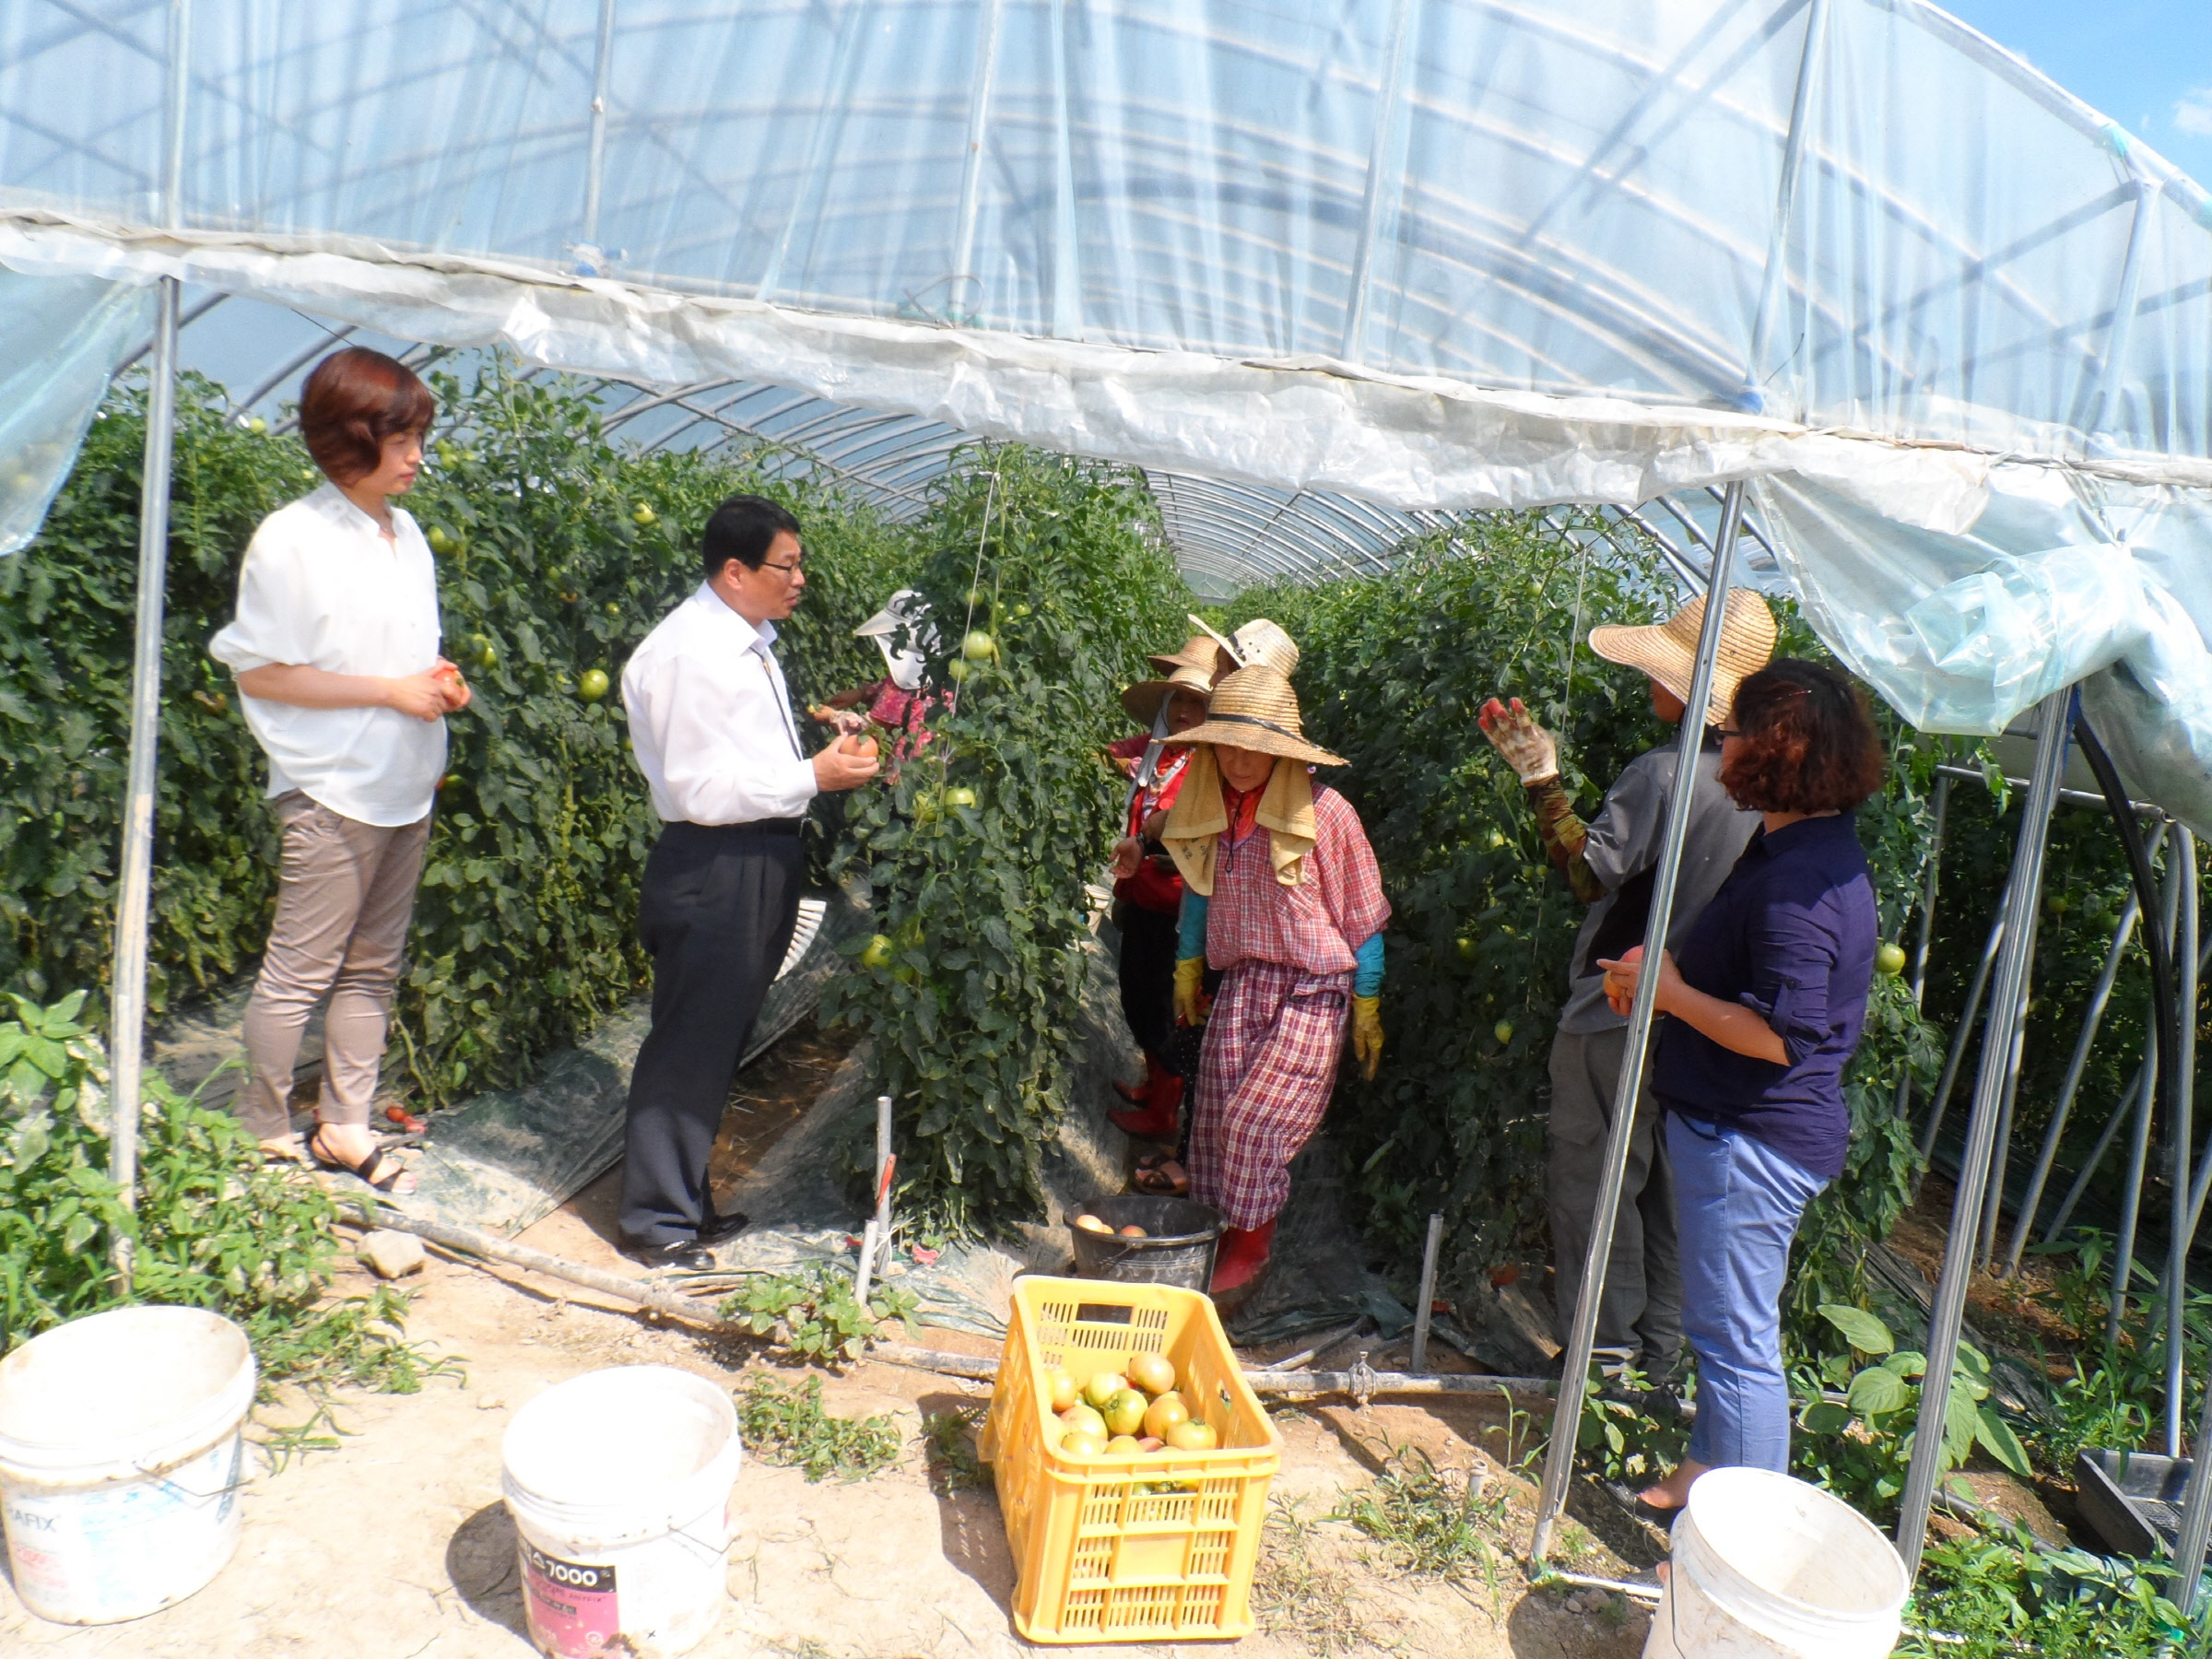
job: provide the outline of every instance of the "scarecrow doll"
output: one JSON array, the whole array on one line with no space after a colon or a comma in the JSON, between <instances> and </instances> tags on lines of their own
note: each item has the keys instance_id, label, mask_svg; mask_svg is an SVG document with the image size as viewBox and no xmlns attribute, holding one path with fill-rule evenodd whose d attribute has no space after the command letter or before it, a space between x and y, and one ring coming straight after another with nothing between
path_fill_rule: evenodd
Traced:
<instances>
[{"instance_id":1,"label":"scarecrow doll","mask_svg":"<svg viewBox=\"0 0 2212 1659\"><path fill-rule=\"evenodd\" d=\"M1333 1088L1348 1024L1356 1056L1371 1078L1383 1047L1378 1001L1383 969L1382 927L1390 913L1372 850L1354 808L1334 791L1312 782L1312 767L1346 763L1304 738L1296 696L1288 678L1275 668L1253 665L1224 677L1211 697L1206 723L1181 735L1194 759L1161 836L1186 885L1180 915L1174 1003L1179 1021L1206 1024L1193 1115L1189 1165L1194 1195L1227 1219L1211 1288L1218 1304L1233 1308L1253 1293L1267 1265L1277 1218L1290 1193L1289 1164L1318 1126ZM1209 1016L1203 1007L1203 977L1209 965L1223 974Z\"/></svg>"}]
</instances>

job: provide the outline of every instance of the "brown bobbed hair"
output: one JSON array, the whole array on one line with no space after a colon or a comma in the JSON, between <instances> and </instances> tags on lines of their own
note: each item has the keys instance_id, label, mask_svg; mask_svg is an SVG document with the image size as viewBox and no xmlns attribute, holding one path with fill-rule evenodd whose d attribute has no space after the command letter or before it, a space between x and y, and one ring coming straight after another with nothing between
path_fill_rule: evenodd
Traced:
<instances>
[{"instance_id":1,"label":"brown bobbed hair","mask_svg":"<svg viewBox=\"0 0 2212 1659\"><path fill-rule=\"evenodd\" d=\"M342 488L373 473L381 463L382 441L398 433L426 433L437 409L430 391L411 370L388 355L365 347L347 347L318 362L304 382L299 411L300 432L311 455L324 474Z\"/></svg>"},{"instance_id":2,"label":"brown bobbed hair","mask_svg":"<svg viewBox=\"0 0 2212 1659\"><path fill-rule=\"evenodd\" d=\"M1742 681L1735 694L1731 719L1741 742L1723 764L1719 781L1735 804L1748 810L1819 814L1853 810L1881 786L1886 768L1885 751L1865 697L1849 678L1830 665L1782 657Z\"/></svg>"}]
</instances>

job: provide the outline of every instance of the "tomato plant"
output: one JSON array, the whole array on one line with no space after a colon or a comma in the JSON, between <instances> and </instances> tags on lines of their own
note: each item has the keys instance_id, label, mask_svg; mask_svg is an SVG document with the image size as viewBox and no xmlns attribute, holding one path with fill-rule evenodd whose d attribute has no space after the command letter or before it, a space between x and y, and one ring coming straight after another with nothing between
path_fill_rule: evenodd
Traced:
<instances>
[{"instance_id":1,"label":"tomato plant","mask_svg":"<svg viewBox=\"0 0 2212 1659\"><path fill-rule=\"evenodd\" d=\"M1548 1051L1566 989L1569 952L1585 912L1545 857L1518 782L1480 736L1475 712L1489 695L1518 695L1559 737L1566 785L1587 818L1629 759L1676 734L1653 715L1643 677L1594 657L1582 642L1594 622L1655 620L1677 602L1654 556L1613 526L1611 550L1584 552L1594 525L1530 514L1489 514L1417 539L1389 573L1247 591L1231 610L1235 620L1265 614L1284 625L1302 649L1296 678L1308 729L1351 764L1324 776L1358 807L1374 843L1392 905L1382 1014L1390 1045L1373 1083L1345 1068L1329 1120L1352 1162L1352 1189L1369 1230L1406 1254L1418 1250L1428 1213L1446 1212L1458 1272L1465 1277L1541 1240ZM1806 1236L1835 1271L1793 1277L1812 1301L1849 1300L1856 1291L1859 1251L1896 1218L1918 1165L1893 1104L1901 1066L1932 1073L1937 1054L1900 980L1883 980L1848 1090L1855 1117L1852 1170L1817 1205ZM1928 841L1926 800L1936 752L1909 731L1894 730L1891 785L1860 813L1888 936L1894 936L1919 889ZM1818 652L1808 631L1785 615L1783 651Z\"/></svg>"},{"instance_id":2,"label":"tomato plant","mask_svg":"<svg viewBox=\"0 0 2212 1659\"><path fill-rule=\"evenodd\" d=\"M856 971L830 987L824 1010L874 1037L875 1091L898 1101L902 1210L945 1229L973 1229L1037 1213L1039 1149L1057 1123L1076 1062L1090 928L1084 888L1100 877L1121 798L1097 751L1125 728L1117 692L1146 671L1143 655L1181 641L1189 597L1167 554L1153 501L1136 474L1013 448L966 451L938 483L916 535L933 550L915 579L938 618L940 682L958 680L959 700L931 722L937 737L898 777L854 800L838 865L870 882L881 935L852 944Z\"/></svg>"},{"instance_id":3,"label":"tomato plant","mask_svg":"<svg viewBox=\"0 0 2212 1659\"><path fill-rule=\"evenodd\" d=\"M571 383L520 378L495 357L467 383L441 375L433 463L403 502L438 549L445 650L469 672L476 702L450 723L452 766L441 785L386 1072L423 1105L524 1079L537 1058L643 989L646 966L634 940L637 880L658 826L629 751L619 697L589 695L700 577L694 536L715 502L739 488L778 494L801 515L810 550L807 597L779 645L798 697L816 698L881 675L880 658L850 630L879 605L914 558L906 535L827 491L767 480L747 465L691 453L639 455L601 437L595 406ZM81 986L104 1002L125 758L144 398L141 382L111 397L39 539L0 565L0 986L40 998ZM261 517L321 482L297 440L236 425L220 387L188 375L179 388L149 984L157 1010L182 994L213 992L251 969L265 939L273 901L276 839L263 797L266 766L242 720L229 672L206 655L206 641L230 617L242 552Z\"/></svg>"}]
</instances>

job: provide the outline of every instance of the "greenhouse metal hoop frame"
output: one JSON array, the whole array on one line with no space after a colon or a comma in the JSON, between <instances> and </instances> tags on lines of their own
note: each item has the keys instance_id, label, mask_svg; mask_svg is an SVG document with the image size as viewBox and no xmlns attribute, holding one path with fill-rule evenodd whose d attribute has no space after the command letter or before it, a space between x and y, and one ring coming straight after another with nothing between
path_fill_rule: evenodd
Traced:
<instances>
[{"instance_id":1,"label":"greenhouse metal hoop frame","mask_svg":"<svg viewBox=\"0 0 2212 1659\"><path fill-rule=\"evenodd\" d=\"M1899 1552L1916 1576L1936 1480L1944 1403L1955 1362L1969 1277L1980 1244L1979 1222L2015 1047L2008 1040L2025 1010L2048 827L2068 748L2074 688L2053 692L2038 705L2035 758L2002 909L1990 1003L1953 1217L1931 1320L1920 1422L1898 1527ZM167 275L158 279L143 484L124 843L118 890L112 1036L114 1120L111 1166L125 1206L135 1203L137 1121L141 1100L162 623L182 280ZM1639 977L1580 1300L1563 1368L1529 1561L1542 1574L1572 1475L1576 1437L1626 1159L1635 1094L1650 1040L1658 975ZM187 0L168 0L164 159L159 197L162 226L180 231L187 73L183 42ZM2208 1393L2177 1547L2180 1606L2192 1611L2212 1522L2212 1393ZM1692 766L1677 764L1671 788L1646 937L1665 937L1685 841ZM1735 586L1745 519L1744 484L1728 483L1705 591L1723 597ZM1708 603L1682 733L1685 746L1695 742L1709 707L1724 606ZM1798 119L1826 0L1809 0L1814 18L1789 133L1775 238L1785 221L1802 143ZM595 221L606 112L604 76L615 0L601 0L600 88L594 103L588 218ZM1778 271L1771 249L1754 335L1768 335ZM2177 1181L2174 1250L2182 1251L2190 1182ZM972 174L963 187L962 234L973 234ZM116 1266L128 1281L130 1241L115 1240ZM1678 549L1658 535L1677 575L1691 575ZM2185 1122L2175 1144L2184 1174L2190 1151ZM2173 1353L2180 1354L2179 1317L2168 1328ZM2178 1269L2169 1297L2182 1293Z\"/></svg>"}]
</instances>

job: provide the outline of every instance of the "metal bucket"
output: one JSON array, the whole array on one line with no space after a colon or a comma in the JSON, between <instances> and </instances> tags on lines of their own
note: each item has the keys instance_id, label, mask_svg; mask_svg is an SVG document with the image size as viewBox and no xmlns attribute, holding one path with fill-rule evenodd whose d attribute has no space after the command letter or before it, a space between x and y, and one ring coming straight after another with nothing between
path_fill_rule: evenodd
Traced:
<instances>
[{"instance_id":1,"label":"metal bucket","mask_svg":"<svg viewBox=\"0 0 2212 1659\"><path fill-rule=\"evenodd\" d=\"M1110 1237L1075 1227L1072 1214L1068 1221L1077 1277L1172 1286L1205 1293L1209 1286L1217 1241L1225 1226L1219 1214L1211 1207L1188 1199L1157 1195L1124 1194L1094 1197L1073 1213L1090 1214L1117 1230L1126 1225L1141 1226L1148 1236L1142 1238Z\"/></svg>"}]
</instances>

